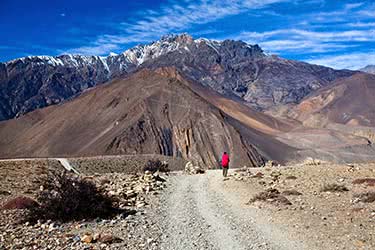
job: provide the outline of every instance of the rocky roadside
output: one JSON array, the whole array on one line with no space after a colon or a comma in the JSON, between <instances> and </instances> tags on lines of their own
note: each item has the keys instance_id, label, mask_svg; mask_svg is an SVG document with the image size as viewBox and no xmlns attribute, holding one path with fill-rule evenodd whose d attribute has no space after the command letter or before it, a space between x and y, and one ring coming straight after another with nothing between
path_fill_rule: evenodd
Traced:
<instances>
[{"instance_id":1,"label":"rocky roadside","mask_svg":"<svg viewBox=\"0 0 375 250\"><path fill-rule=\"evenodd\" d=\"M244 183L248 191L247 198L244 202L250 207L256 208L266 213L270 222L281 225L297 237L312 243L312 249L333 249L348 250L357 249L366 250L375 249L375 185L375 164L352 164L342 165L323 162L304 163L282 167L269 167L258 169L241 169L232 173L227 183L228 187L234 187L239 183Z\"/></svg>"},{"instance_id":2,"label":"rocky roadside","mask_svg":"<svg viewBox=\"0 0 375 250\"><path fill-rule=\"evenodd\" d=\"M51 221L39 222L32 226L29 222L19 223L27 212L23 210L4 210L0 211L0 249L158 249L158 240L160 237L160 229L157 223L154 219L159 200L158 194L166 185L167 176L146 171L146 174L127 175L119 173L89 176L84 177L91 179L99 186L103 187L106 191L108 195L113 196L119 200L119 206L123 211L114 217L109 219L97 219L93 221L86 221L84 220L66 223L60 223Z\"/></svg>"}]
</instances>

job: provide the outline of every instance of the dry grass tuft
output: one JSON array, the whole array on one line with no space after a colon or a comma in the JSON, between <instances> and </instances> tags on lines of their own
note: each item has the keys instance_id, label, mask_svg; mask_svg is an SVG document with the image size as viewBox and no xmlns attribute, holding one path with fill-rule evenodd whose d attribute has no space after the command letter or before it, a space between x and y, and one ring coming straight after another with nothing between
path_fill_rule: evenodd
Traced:
<instances>
[{"instance_id":1,"label":"dry grass tuft","mask_svg":"<svg viewBox=\"0 0 375 250\"><path fill-rule=\"evenodd\" d=\"M164 172L168 172L171 170L168 168L168 164L167 162L163 162L158 159L154 160L149 160L146 164L143 169L143 171L149 171L153 173L158 172L156 171Z\"/></svg>"},{"instance_id":2,"label":"dry grass tuft","mask_svg":"<svg viewBox=\"0 0 375 250\"><path fill-rule=\"evenodd\" d=\"M295 176L288 176L287 175L286 180L295 180L298 178Z\"/></svg>"},{"instance_id":3,"label":"dry grass tuft","mask_svg":"<svg viewBox=\"0 0 375 250\"><path fill-rule=\"evenodd\" d=\"M354 198L361 202L367 203L371 203L375 201L375 192L371 191L373 192L368 192L356 194L355 193Z\"/></svg>"},{"instance_id":4,"label":"dry grass tuft","mask_svg":"<svg viewBox=\"0 0 375 250\"><path fill-rule=\"evenodd\" d=\"M334 184L325 184L321 190L321 192L345 192L350 190L345 186L341 184L337 184L333 183Z\"/></svg>"},{"instance_id":5,"label":"dry grass tuft","mask_svg":"<svg viewBox=\"0 0 375 250\"><path fill-rule=\"evenodd\" d=\"M295 190L286 190L282 192L283 195L288 196L299 196L303 194Z\"/></svg>"},{"instance_id":6,"label":"dry grass tuft","mask_svg":"<svg viewBox=\"0 0 375 250\"><path fill-rule=\"evenodd\" d=\"M253 203L257 201L261 201L276 204L288 205L292 205L292 204L285 196L281 195L279 191L277 189L271 188L257 194L252 198L250 199L248 203Z\"/></svg>"}]
</instances>

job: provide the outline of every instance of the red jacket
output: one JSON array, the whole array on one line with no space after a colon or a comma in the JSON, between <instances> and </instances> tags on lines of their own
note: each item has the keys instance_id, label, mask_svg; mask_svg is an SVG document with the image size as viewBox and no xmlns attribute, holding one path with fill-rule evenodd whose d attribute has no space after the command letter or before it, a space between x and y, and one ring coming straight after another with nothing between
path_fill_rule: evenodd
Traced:
<instances>
[{"instance_id":1,"label":"red jacket","mask_svg":"<svg viewBox=\"0 0 375 250\"><path fill-rule=\"evenodd\" d=\"M228 167L229 163L229 155L227 154L223 154L222 157L221 164L222 162L222 167Z\"/></svg>"}]
</instances>

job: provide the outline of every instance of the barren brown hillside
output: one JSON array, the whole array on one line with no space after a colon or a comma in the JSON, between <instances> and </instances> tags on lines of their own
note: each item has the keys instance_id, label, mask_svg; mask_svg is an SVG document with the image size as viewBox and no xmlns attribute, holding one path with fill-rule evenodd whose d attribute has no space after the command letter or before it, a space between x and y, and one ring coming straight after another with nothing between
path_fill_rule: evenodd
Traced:
<instances>
[{"instance_id":1,"label":"barren brown hillside","mask_svg":"<svg viewBox=\"0 0 375 250\"><path fill-rule=\"evenodd\" d=\"M332 85L317 91L311 96L302 101L294 110L298 119L307 123L314 123L314 120L319 120L321 125L324 125L328 123L337 123L349 125L375 126L375 114L374 110L375 104L375 75L359 73L354 76L338 80Z\"/></svg>"},{"instance_id":2,"label":"barren brown hillside","mask_svg":"<svg viewBox=\"0 0 375 250\"><path fill-rule=\"evenodd\" d=\"M82 156L108 154L129 154L152 153L183 157L203 164L208 167L216 167L219 156L223 150L227 150L233 155L232 160L233 165L240 166L247 165L259 166L266 157L282 161L293 149L275 140L267 132L278 130L273 119L265 119L266 115L246 116L246 120L252 120L246 126L227 115L192 90L190 83L180 78L167 75L161 71L155 72L147 70L143 70L125 79L120 79L85 92L81 96L63 104L34 111L20 118L0 123L0 151L2 157ZM280 152L269 146L277 145Z\"/></svg>"}]
</instances>

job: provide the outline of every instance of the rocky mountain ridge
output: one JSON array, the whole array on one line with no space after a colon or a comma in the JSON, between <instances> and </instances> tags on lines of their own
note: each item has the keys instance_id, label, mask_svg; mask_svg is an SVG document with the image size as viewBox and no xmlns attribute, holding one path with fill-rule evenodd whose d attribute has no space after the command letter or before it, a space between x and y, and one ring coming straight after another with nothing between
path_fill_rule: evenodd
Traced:
<instances>
[{"instance_id":1,"label":"rocky mountain ridge","mask_svg":"<svg viewBox=\"0 0 375 250\"><path fill-rule=\"evenodd\" d=\"M74 55L63 55L55 57L43 56L25 57L0 64L0 120L5 120L13 118L39 108L45 107L74 97L86 89L118 77L132 73L142 68L155 68L167 66L172 66L177 68L189 78L222 94L244 101L249 105L259 110L266 110L278 105L288 103L297 103L308 94L338 78L352 75L353 71L340 71L320 66L295 61L287 60L274 56L265 55L259 45L249 45L244 42L231 40L217 41L205 39L194 39L187 34L164 36L160 40L146 45L139 45L118 55L111 55L107 57Z\"/></svg>"},{"instance_id":2,"label":"rocky mountain ridge","mask_svg":"<svg viewBox=\"0 0 375 250\"><path fill-rule=\"evenodd\" d=\"M368 65L365 67L358 70L361 71L372 74L375 74L375 65Z\"/></svg>"}]
</instances>

